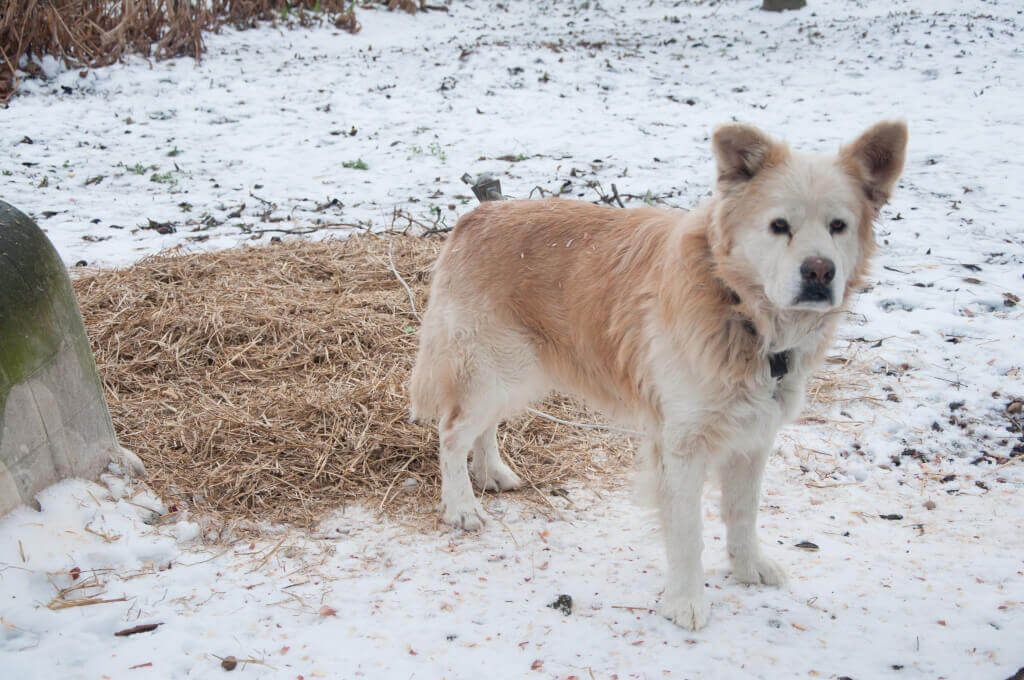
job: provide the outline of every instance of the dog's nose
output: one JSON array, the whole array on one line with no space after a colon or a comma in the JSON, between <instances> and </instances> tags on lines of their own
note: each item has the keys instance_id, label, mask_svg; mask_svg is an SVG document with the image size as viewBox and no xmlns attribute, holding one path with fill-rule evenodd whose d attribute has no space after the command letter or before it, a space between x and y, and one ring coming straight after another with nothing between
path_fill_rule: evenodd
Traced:
<instances>
[{"instance_id":1,"label":"dog's nose","mask_svg":"<svg viewBox=\"0 0 1024 680\"><path fill-rule=\"evenodd\" d=\"M835 275L835 266L832 260L815 256L806 258L801 265L800 272L803 279L806 283L812 283L827 284L831 282Z\"/></svg>"}]
</instances>

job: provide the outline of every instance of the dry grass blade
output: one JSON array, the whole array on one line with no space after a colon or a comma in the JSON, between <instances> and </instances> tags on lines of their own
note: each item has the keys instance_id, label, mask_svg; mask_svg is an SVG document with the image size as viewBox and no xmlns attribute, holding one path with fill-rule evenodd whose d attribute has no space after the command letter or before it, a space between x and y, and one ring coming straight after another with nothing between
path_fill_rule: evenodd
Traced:
<instances>
[{"instance_id":1,"label":"dry grass blade","mask_svg":"<svg viewBox=\"0 0 1024 680\"><path fill-rule=\"evenodd\" d=\"M50 610L59 610L69 608L87 606L106 603L126 601L127 597L123 596L116 598L101 598L97 596L104 594L103 584L99 582L97 577L95 575L63 588L59 588L57 593L47 605ZM82 594L76 597L81 591L91 591L100 591L87 594Z\"/></svg>"},{"instance_id":2,"label":"dry grass blade","mask_svg":"<svg viewBox=\"0 0 1024 680\"><path fill-rule=\"evenodd\" d=\"M387 239L355 235L343 241L288 241L276 245L179 256L157 256L122 270L93 272L74 282L118 434L146 462L154 488L168 500L220 518L314 523L323 511L360 501L391 514L397 510L425 512L438 498L437 440L434 429L408 422L406 385L416 349L418 323L409 310L409 299L390 269ZM623 437L572 428L527 416L504 426L500 446L514 469L535 487L543 488L619 466L630 458L629 444ZM394 261L421 309L425 306L428 273L441 245L437 240L398 236L393 239ZM543 405L546 412L571 420L593 420L572 401L558 397Z\"/></svg>"}]
</instances>

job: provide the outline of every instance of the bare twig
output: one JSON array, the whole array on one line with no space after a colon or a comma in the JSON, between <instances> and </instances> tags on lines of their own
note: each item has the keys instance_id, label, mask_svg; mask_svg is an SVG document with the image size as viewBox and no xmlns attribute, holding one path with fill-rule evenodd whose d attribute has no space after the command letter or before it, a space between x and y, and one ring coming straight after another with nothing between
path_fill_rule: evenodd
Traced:
<instances>
[{"instance_id":1,"label":"bare twig","mask_svg":"<svg viewBox=\"0 0 1024 680\"><path fill-rule=\"evenodd\" d=\"M621 199L620 199L618 190L615 184L613 182L611 185L613 193L612 198L618 204L620 208L625 208Z\"/></svg>"}]
</instances>

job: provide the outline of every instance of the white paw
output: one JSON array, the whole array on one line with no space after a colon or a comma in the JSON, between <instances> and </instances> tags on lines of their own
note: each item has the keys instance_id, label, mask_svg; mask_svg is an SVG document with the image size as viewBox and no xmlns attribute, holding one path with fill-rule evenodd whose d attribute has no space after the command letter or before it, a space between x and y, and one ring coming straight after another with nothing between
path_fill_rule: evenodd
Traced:
<instances>
[{"instance_id":1,"label":"white paw","mask_svg":"<svg viewBox=\"0 0 1024 680\"><path fill-rule=\"evenodd\" d=\"M733 576L738 582L750 584L780 585L786 581L786 574L782 567L775 561L762 555L759 555L751 559L735 559L733 566Z\"/></svg>"},{"instance_id":2,"label":"white paw","mask_svg":"<svg viewBox=\"0 0 1024 680\"><path fill-rule=\"evenodd\" d=\"M483 511L479 503L474 503L466 507L461 506L445 507L443 514L443 519L445 523L455 528L467 531L476 531L481 529L485 522Z\"/></svg>"},{"instance_id":3,"label":"white paw","mask_svg":"<svg viewBox=\"0 0 1024 680\"><path fill-rule=\"evenodd\" d=\"M683 596L668 597L667 595L661 607L661 614L682 628L692 631L696 631L702 628L707 624L710 613L710 607L704 599L703 595L694 598Z\"/></svg>"},{"instance_id":4,"label":"white paw","mask_svg":"<svg viewBox=\"0 0 1024 680\"><path fill-rule=\"evenodd\" d=\"M523 486L523 480L506 465L503 463L496 469L487 468L483 470L479 467L473 467L472 472L474 480L480 489L491 491L505 491L518 489Z\"/></svg>"}]
</instances>

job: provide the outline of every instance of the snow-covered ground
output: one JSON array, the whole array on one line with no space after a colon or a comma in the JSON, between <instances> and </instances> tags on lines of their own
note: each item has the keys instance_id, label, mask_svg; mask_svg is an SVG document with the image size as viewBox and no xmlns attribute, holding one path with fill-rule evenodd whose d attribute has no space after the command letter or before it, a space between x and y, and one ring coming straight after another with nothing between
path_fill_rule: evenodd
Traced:
<instances>
[{"instance_id":1,"label":"snow-covered ground","mask_svg":"<svg viewBox=\"0 0 1024 680\"><path fill-rule=\"evenodd\" d=\"M497 519L480 536L412 529L349 507L312 535L290 530L230 545L204 545L192 517L171 515L143 490L67 481L41 494L42 514L22 509L0 521L0 658L5 678L210 677L225 673L217 657L235 656L247 676L294 678L661 677L1006 678L1024 664L1024 526L1021 416L1006 407L1021 396L1024 247L1024 15L1014 2L812 0L802 12L764 14L755 0L602 4L458 0L449 11L415 16L360 9L361 34L272 28L210 36L204 62L127 63L80 74L49 63L50 81L27 81L0 118L0 197L33 215L69 263L124 265L159 249L225 247L289 230L327 232L453 221L475 203L460 175L492 171L512 197L555 191L591 200L617 192L686 208L706 194L712 173L708 137L715 124L734 119L754 123L800 147L831 151L879 118L905 117L911 130L907 168L877 230L880 246L871 289L859 297L834 352L857 371L843 393L831 395L782 436L765 481L761 537L790 572L790 583L779 590L741 587L729 577L714 492L709 494L705 563L713 617L707 630L688 634L657 615L665 561L653 523L618 489L571 488L568 499L551 498L563 516L545 517L508 498L490 501ZM59 610L46 607L60 590L94 578L101 588L74 591L115 601ZM564 592L575 602L568 617L546 606ZM115 638L122 628L160 622L156 631ZM816 553L794 547L804 540L820 546Z\"/></svg>"}]
</instances>

